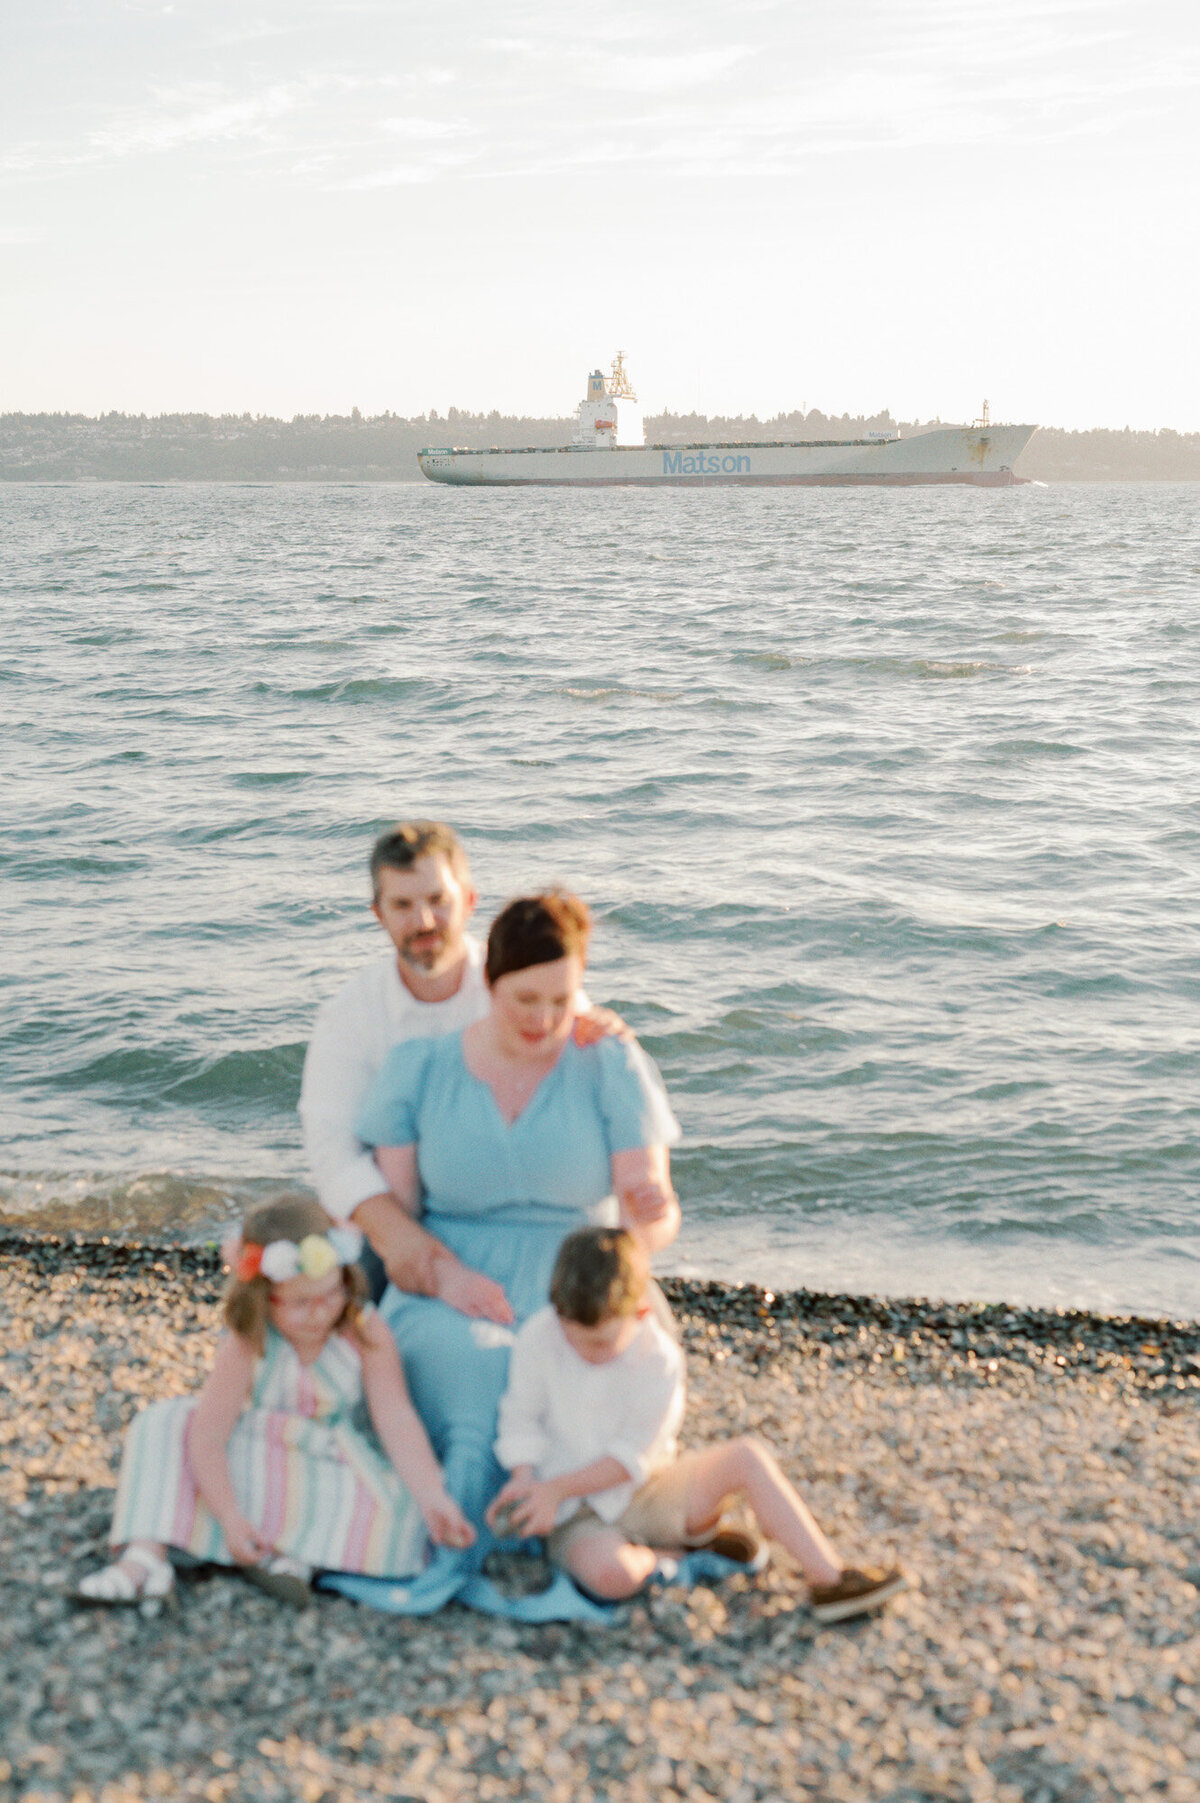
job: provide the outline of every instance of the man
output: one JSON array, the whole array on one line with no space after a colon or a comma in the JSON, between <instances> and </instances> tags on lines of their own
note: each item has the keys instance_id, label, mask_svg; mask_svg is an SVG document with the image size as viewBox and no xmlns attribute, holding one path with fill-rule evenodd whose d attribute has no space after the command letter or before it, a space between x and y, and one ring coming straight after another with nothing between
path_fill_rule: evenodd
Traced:
<instances>
[{"instance_id":1,"label":"man","mask_svg":"<svg viewBox=\"0 0 1200 1803\"><path fill-rule=\"evenodd\" d=\"M384 1271L400 1288L446 1301L463 1313L509 1325L513 1314L500 1286L466 1266L404 1211L386 1189L371 1155L355 1136L354 1123L388 1051L403 1040L455 1032L488 1013L481 944L465 931L478 902L463 846L450 828L436 821L418 820L399 824L380 836L371 852L372 909L395 951L360 970L320 1009L305 1060L300 1105L305 1150L322 1206L337 1220L352 1220L364 1233L383 1267L372 1272L375 1288L381 1288ZM609 1011L593 1010L579 1017L576 1036L585 1041L625 1028Z\"/></svg>"}]
</instances>

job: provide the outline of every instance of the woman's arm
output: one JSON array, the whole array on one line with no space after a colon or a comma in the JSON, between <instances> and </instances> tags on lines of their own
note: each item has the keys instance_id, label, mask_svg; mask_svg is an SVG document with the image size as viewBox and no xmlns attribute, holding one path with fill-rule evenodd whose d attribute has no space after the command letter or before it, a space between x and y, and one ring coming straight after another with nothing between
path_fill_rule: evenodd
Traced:
<instances>
[{"instance_id":1,"label":"woman's arm","mask_svg":"<svg viewBox=\"0 0 1200 1803\"><path fill-rule=\"evenodd\" d=\"M500 1325L510 1325L515 1318L502 1287L464 1264L415 1219L421 1197L416 1144L375 1147L375 1161L389 1190L366 1199L354 1210L352 1219L367 1237L396 1287L407 1292L438 1298L472 1318L488 1319Z\"/></svg>"},{"instance_id":2,"label":"woman's arm","mask_svg":"<svg viewBox=\"0 0 1200 1803\"><path fill-rule=\"evenodd\" d=\"M443 1475L424 1428L409 1398L398 1354L389 1332L376 1315L363 1318L358 1329L362 1361L364 1392L373 1425L390 1460L417 1503L432 1538L437 1543L460 1548L472 1545L475 1533L456 1502L446 1493Z\"/></svg>"},{"instance_id":3,"label":"woman's arm","mask_svg":"<svg viewBox=\"0 0 1200 1803\"><path fill-rule=\"evenodd\" d=\"M390 1194L405 1213L415 1220L420 1210L421 1191L416 1142L400 1145L378 1146L374 1148L374 1158Z\"/></svg>"},{"instance_id":4,"label":"woman's arm","mask_svg":"<svg viewBox=\"0 0 1200 1803\"><path fill-rule=\"evenodd\" d=\"M228 1469L227 1444L234 1425L249 1399L256 1352L240 1335L229 1333L221 1340L209 1375L189 1422L186 1437L187 1456L201 1497L222 1528L230 1552L237 1563L254 1564L268 1556L273 1549L243 1517L237 1503Z\"/></svg>"},{"instance_id":5,"label":"woman's arm","mask_svg":"<svg viewBox=\"0 0 1200 1803\"><path fill-rule=\"evenodd\" d=\"M669 1152L665 1145L615 1151L610 1158L613 1188L620 1205L621 1222L634 1234L648 1253L656 1253L674 1242L681 1223L680 1207L670 1180Z\"/></svg>"}]
</instances>

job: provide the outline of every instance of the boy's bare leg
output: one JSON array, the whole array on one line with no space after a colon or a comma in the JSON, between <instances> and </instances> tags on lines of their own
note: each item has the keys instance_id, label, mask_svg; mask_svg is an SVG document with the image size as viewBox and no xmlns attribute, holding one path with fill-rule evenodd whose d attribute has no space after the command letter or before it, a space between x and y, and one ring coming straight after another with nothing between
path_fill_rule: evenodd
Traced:
<instances>
[{"instance_id":1,"label":"boy's bare leg","mask_svg":"<svg viewBox=\"0 0 1200 1803\"><path fill-rule=\"evenodd\" d=\"M567 1549L564 1564L570 1575L595 1596L612 1601L626 1600L640 1591L657 1566L657 1554L652 1548L631 1543L614 1527L597 1527L595 1533L581 1534Z\"/></svg>"},{"instance_id":2,"label":"boy's bare leg","mask_svg":"<svg viewBox=\"0 0 1200 1803\"><path fill-rule=\"evenodd\" d=\"M734 1495L744 1496L763 1532L780 1543L796 1559L809 1582L820 1587L836 1584L843 1574L843 1563L764 1443L750 1436L712 1446L688 1456L690 1480L687 1532L693 1538L718 1525L723 1504Z\"/></svg>"}]
</instances>

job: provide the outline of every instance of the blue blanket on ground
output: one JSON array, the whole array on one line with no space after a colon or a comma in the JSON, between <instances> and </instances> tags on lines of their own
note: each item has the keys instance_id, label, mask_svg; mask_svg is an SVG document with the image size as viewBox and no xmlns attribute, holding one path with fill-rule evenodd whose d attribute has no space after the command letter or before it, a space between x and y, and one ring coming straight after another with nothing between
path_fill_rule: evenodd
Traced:
<instances>
[{"instance_id":1,"label":"blue blanket on ground","mask_svg":"<svg viewBox=\"0 0 1200 1803\"><path fill-rule=\"evenodd\" d=\"M584 1594L564 1572L556 1572L547 1588L531 1594L508 1595L479 1571L464 1572L461 1555L438 1555L418 1578L407 1581L328 1572L319 1579L318 1588L333 1591L386 1613L428 1615L453 1600L483 1613L529 1624L574 1621L602 1624L612 1621L623 1604L600 1602ZM672 1582L687 1585L721 1580L746 1571L748 1567L706 1550L696 1550L674 1561L664 1561L650 1583Z\"/></svg>"}]
</instances>

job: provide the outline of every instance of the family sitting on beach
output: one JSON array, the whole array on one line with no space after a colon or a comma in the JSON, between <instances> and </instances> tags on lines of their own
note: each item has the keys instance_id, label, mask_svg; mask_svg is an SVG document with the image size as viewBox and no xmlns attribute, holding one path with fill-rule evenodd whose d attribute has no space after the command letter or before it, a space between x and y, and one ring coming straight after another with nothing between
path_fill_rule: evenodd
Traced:
<instances>
[{"instance_id":1,"label":"family sitting on beach","mask_svg":"<svg viewBox=\"0 0 1200 1803\"><path fill-rule=\"evenodd\" d=\"M630 1598L691 1547L755 1571L766 1561L760 1540L723 1520L736 1499L798 1562L817 1617L833 1623L879 1607L905 1585L902 1571L846 1567L764 1445L748 1437L680 1452L675 1444L684 1409L684 1361L649 1259L675 1239L680 1219L668 1159L679 1132L656 1069L616 1015L589 1007L581 989L591 923L583 902L561 891L520 898L500 911L482 948L465 931L477 900L461 844L445 825L418 820L385 832L372 851L373 910L395 951L356 974L320 1012L305 1064L300 1115L320 1204L288 1198L253 1210L225 1252L231 1269L223 1336L201 1395L157 1403L135 1418L126 1441L112 1528L115 1562L79 1582L79 1601L142 1605L168 1597L174 1583L168 1548L234 1567L272 1593L302 1603L317 1572L380 1580L387 1607L427 1614L459 1594L488 1608L482 1562L495 1544L538 1539L583 1606Z\"/></svg>"}]
</instances>

